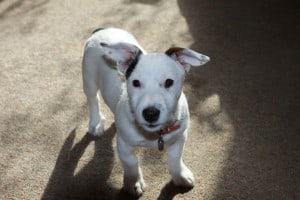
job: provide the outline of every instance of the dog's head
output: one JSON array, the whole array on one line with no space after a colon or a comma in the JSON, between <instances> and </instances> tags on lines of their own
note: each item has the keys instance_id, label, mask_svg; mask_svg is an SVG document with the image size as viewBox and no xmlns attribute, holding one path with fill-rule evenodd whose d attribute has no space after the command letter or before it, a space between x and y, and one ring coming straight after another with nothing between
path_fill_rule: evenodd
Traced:
<instances>
[{"instance_id":1,"label":"dog's head","mask_svg":"<svg viewBox=\"0 0 300 200\"><path fill-rule=\"evenodd\" d=\"M137 122L140 125L147 131L152 132L162 129L172 118L176 112L178 107L178 101L182 93L183 85L185 74L189 71L191 66L199 66L203 65L209 61L209 57L188 49L177 47L170 48L165 53L155 54L143 54L141 50L134 45L126 43L117 43L113 44L101 44L106 55L117 62L120 71L125 74L127 85L127 90L129 98L129 103L134 114Z\"/></svg>"}]
</instances>

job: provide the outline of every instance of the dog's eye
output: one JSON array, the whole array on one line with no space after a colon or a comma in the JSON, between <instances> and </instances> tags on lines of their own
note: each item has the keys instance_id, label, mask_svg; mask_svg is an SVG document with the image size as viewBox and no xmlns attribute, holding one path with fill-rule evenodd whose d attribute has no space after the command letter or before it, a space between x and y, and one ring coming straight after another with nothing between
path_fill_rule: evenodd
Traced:
<instances>
[{"instance_id":1,"label":"dog's eye","mask_svg":"<svg viewBox=\"0 0 300 200\"><path fill-rule=\"evenodd\" d=\"M165 82L164 88L165 86L165 88L169 88L173 85L174 81L171 79L167 79Z\"/></svg>"},{"instance_id":2,"label":"dog's eye","mask_svg":"<svg viewBox=\"0 0 300 200\"><path fill-rule=\"evenodd\" d=\"M140 87L141 85L139 80L133 80L132 84L133 84L134 87Z\"/></svg>"}]
</instances>

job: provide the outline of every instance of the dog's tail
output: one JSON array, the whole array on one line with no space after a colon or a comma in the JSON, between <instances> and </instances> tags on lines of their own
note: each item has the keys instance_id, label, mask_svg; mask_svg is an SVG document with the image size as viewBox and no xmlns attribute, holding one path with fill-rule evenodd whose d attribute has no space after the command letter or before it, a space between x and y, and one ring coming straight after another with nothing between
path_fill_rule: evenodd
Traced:
<instances>
[{"instance_id":1,"label":"dog's tail","mask_svg":"<svg viewBox=\"0 0 300 200\"><path fill-rule=\"evenodd\" d=\"M105 29L106 28L99 28L95 29L92 33L93 34L97 32Z\"/></svg>"}]
</instances>

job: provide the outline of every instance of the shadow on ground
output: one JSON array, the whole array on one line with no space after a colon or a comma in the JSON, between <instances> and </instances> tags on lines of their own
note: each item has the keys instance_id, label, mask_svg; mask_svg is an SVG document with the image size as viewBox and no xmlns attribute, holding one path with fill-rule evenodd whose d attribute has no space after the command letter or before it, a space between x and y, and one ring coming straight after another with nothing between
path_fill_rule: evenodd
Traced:
<instances>
[{"instance_id":1,"label":"shadow on ground","mask_svg":"<svg viewBox=\"0 0 300 200\"><path fill-rule=\"evenodd\" d=\"M107 179L109 178L113 166L114 154L112 146L112 141L115 134L115 127L112 125L101 138L96 138L86 134L77 144L73 145L76 134L76 129L73 130L66 139L58 156L56 164L43 195L42 199L46 200L51 199L126 199L130 197L122 191L120 191L107 183ZM95 146L95 151L94 156L88 164L75 175L75 170L79 161L88 145L91 145L93 142Z\"/></svg>"},{"instance_id":2,"label":"shadow on ground","mask_svg":"<svg viewBox=\"0 0 300 200\"><path fill-rule=\"evenodd\" d=\"M183 194L188 192L192 189L191 188L187 188L175 186L175 184L171 181L168 183L163 187L159 196L157 199L158 200L171 200L178 194Z\"/></svg>"},{"instance_id":3,"label":"shadow on ground","mask_svg":"<svg viewBox=\"0 0 300 200\"><path fill-rule=\"evenodd\" d=\"M179 7L189 26L190 31L196 42L190 47L212 57L211 63L202 69L193 71L187 80L196 92L190 96L191 104L191 110L197 109L198 102L216 94L220 97L221 109L228 113L235 129L235 136L224 167L212 198L217 199L300 199L299 182L299 134L298 117L299 105L299 78L297 74L299 63L299 35L300 31L298 23L299 17L299 1L282 2L278 0L272 1L243 1L231 0L224 2L218 1L178 0Z\"/></svg>"}]
</instances>

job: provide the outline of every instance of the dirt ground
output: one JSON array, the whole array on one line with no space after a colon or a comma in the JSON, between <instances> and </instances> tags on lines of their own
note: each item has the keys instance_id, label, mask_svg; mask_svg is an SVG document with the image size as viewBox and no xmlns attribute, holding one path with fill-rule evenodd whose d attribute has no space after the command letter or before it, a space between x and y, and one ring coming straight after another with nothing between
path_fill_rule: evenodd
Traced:
<instances>
[{"instance_id":1,"label":"dirt ground","mask_svg":"<svg viewBox=\"0 0 300 200\"><path fill-rule=\"evenodd\" d=\"M0 0L0 168L0 199L51 199L55 200L74 199L134 199L121 190L123 172L116 151L114 119L112 113L105 107L105 114L107 119L106 134L97 140L86 135L88 121L87 104L82 90L81 63L84 43L93 30L99 27L120 27L132 32L148 52L163 51L174 45L189 47L210 56L212 61L203 67L192 71L187 77L185 89L190 105L191 115L191 127L187 144L185 149L184 160L194 173L196 180L196 186L190 190L175 187L170 181L170 177L167 171L165 153L146 149L137 150L148 188L140 199L187 199L211 199L215 200L224 199L300 199L299 104L299 58L300 54L299 1L274 1L249 0L245 1L231 0L223 1L211 0L207 1L201 0L91 0L87 1L77 0Z\"/></svg>"}]
</instances>

